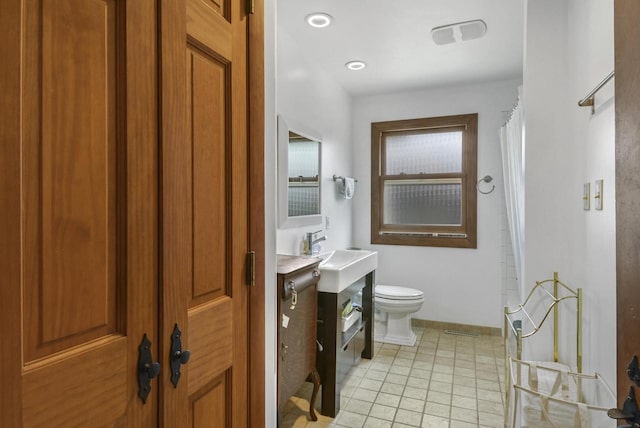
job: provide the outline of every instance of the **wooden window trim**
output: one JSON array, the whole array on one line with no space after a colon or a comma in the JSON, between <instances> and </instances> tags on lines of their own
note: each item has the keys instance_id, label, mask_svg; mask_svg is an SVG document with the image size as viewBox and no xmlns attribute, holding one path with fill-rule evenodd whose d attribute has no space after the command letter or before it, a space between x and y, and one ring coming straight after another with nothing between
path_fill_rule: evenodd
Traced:
<instances>
[{"instance_id":1,"label":"wooden window trim","mask_svg":"<svg viewBox=\"0 0 640 428\"><path fill-rule=\"evenodd\" d=\"M475 185L477 178L477 129L478 113L470 114L371 123L371 244L469 248L477 248L477 195ZM417 227L406 225L391 225L383 223L383 206L384 182L391 180L453 178L462 178L462 225L446 226L433 225ZM386 175L384 163L385 155L382 134L399 133L407 135L432 132L442 132L444 128L463 131L462 148L462 173L394 175Z\"/></svg>"}]
</instances>

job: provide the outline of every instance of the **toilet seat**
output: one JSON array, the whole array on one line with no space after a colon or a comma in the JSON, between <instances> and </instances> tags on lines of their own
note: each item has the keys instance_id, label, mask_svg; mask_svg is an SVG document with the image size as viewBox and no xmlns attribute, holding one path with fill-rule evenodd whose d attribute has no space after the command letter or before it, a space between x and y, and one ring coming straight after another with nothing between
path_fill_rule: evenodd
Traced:
<instances>
[{"instance_id":1,"label":"toilet seat","mask_svg":"<svg viewBox=\"0 0 640 428\"><path fill-rule=\"evenodd\" d=\"M423 298L424 294L422 291L416 289L405 287L390 286L384 285L377 285L375 288L375 296L381 298L388 300L418 300Z\"/></svg>"}]
</instances>

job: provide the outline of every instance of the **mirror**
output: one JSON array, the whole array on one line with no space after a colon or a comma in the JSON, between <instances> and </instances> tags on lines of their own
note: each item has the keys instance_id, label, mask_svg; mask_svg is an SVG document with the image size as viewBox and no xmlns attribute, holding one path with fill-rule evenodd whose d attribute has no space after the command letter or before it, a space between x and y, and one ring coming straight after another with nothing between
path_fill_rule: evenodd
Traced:
<instances>
[{"instance_id":1,"label":"mirror","mask_svg":"<svg viewBox=\"0 0 640 428\"><path fill-rule=\"evenodd\" d=\"M278 121L278 209L279 227L284 228L298 227L321 223L321 187L320 183L321 171L321 136L316 132L305 126L279 116Z\"/></svg>"}]
</instances>

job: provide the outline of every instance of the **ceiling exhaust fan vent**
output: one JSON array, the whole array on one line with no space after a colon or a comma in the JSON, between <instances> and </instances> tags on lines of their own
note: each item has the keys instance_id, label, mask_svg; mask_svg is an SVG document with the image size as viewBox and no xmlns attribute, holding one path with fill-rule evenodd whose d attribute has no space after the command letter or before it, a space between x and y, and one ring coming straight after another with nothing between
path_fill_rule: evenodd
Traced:
<instances>
[{"instance_id":1,"label":"ceiling exhaust fan vent","mask_svg":"<svg viewBox=\"0 0 640 428\"><path fill-rule=\"evenodd\" d=\"M483 20L477 19L479 20L474 20L462 22L436 27L431 30L432 39L436 45L443 45L480 38L484 36L487 30L487 25Z\"/></svg>"}]
</instances>

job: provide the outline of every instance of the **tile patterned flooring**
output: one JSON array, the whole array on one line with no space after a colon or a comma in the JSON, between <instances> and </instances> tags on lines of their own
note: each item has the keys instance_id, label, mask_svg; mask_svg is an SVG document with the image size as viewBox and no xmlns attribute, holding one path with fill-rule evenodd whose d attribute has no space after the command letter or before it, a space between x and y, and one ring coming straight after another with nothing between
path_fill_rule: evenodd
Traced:
<instances>
[{"instance_id":1,"label":"tile patterned flooring","mask_svg":"<svg viewBox=\"0 0 640 428\"><path fill-rule=\"evenodd\" d=\"M413 327L418 338L415 347L410 347L375 343L374 359L361 361L359 365L353 368L343 385L341 397L341 409L335 419L324 416L317 411L318 421L310 421L308 413L311 384L305 384L298 393L284 405L281 428L334 427L358 428L365 427L385 427L398 428L411 427L436 428L503 427L504 351L502 338L497 336L483 336L475 337L447 334L441 330ZM320 394L315 405L319 409Z\"/></svg>"}]
</instances>

